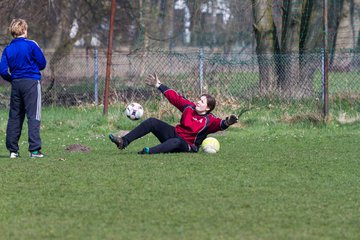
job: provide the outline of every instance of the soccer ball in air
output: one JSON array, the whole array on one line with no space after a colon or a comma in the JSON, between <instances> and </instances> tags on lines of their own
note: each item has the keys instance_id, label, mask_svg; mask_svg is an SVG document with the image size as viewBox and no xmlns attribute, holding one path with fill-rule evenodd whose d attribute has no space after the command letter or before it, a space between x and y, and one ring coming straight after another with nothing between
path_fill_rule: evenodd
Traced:
<instances>
[{"instance_id":1,"label":"soccer ball in air","mask_svg":"<svg viewBox=\"0 0 360 240\"><path fill-rule=\"evenodd\" d=\"M143 114L144 111L142 106L138 103L135 102L131 103L126 107L125 113L128 118L132 120L137 120L141 118Z\"/></svg>"},{"instance_id":2,"label":"soccer ball in air","mask_svg":"<svg viewBox=\"0 0 360 240\"><path fill-rule=\"evenodd\" d=\"M201 147L202 151L206 153L212 153L210 154L217 153L220 149L220 144L218 140L216 138L212 137L208 137L202 142Z\"/></svg>"}]
</instances>

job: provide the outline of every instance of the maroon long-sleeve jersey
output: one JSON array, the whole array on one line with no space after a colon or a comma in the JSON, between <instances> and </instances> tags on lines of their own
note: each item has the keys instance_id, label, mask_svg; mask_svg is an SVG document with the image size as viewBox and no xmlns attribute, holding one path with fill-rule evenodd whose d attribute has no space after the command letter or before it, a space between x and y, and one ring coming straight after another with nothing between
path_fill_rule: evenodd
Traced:
<instances>
[{"instance_id":1,"label":"maroon long-sleeve jersey","mask_svg":"<svg viewBox=\"0 0 360 240\"><path fill-rule=\"evenodd\" d=\"M165 85L161 84L159 89L164 95L172 105L179 109L182 113L181 119L179 124L175 126L176 133L181 137L196 151L208 134L218 132L216 131L224 130L229 127L225 125L225 121L220 118L216 117L212 113L201 115L198 114L195 109L196 105L195 103L186 99L177 92L175 90L171 89Z\"/></svg>"}]
</instances>

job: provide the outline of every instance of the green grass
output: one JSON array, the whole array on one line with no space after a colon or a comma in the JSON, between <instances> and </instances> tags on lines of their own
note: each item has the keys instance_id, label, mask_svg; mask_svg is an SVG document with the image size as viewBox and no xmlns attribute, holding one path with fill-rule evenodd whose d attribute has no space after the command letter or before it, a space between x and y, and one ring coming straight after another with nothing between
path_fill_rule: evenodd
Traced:
<instances>
[{"instance_id":1,"label":"green grass","mask_svg":"<svg viewBox=\"0 0 360 240\"><path fill-rule=\"evenodd\" d=\"M360 178L359 174L360 160L360 122L341 126L335 120L327 124L314 124L306 121L293 124L282 123L280 109L264 109L244 114L242 123L220 135L214 135L221 143L220 153L212 155L199 154L169 154L140 156L135 153L143 147L157 144L156 138L149 135L131 144L126 150L120 151L108 140L107 134L122 129L131 129L139 123L127 120L116 106L110 108L108 117L102 117L102 108L47 108L43 110L42 135L44 152L48 155L43 159L29 159L27 153L26 128L20 140L21 159L9 160L4 141L7 117L7 111L1 111L0 133L4 136L0 141L3 147L0 153L0 239L360 239L360 209ZM72 153L65 151L66 146L77 143L85 145L91 149L91 153Z\"/></svg>"}]
</instances>

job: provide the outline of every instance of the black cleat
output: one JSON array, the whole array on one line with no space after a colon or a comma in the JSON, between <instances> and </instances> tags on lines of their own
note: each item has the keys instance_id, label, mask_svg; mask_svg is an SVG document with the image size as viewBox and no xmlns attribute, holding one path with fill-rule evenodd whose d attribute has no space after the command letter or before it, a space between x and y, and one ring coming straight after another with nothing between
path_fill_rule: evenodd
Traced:
<instances>
[{"instance_id":1,"label":"black cleat","mask_svg":"<svg viewBox=\"0 0 360 240\"><path fill-rule=\"evenodd\" d=\"M112 134L109 134L109 138L112 142L116 144L117 148L120 149L120 150L125 148L123 139L120 137L118 137Z\"/></svg>"}]
</instances>

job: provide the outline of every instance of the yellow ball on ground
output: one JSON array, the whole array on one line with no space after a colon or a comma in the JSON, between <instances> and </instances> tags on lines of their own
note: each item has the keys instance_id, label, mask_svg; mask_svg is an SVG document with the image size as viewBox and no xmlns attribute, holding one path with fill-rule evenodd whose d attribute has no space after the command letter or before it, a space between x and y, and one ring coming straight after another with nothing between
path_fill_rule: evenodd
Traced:
<instances>
[{"instance_id":1,"label":"yellow ball on ground","mask_svg":"<svg viewBox=\"0 0 360 240\"><path fill-rule=\"evenodd\" d=\"M220 149L220 144L218 140L216 138L212 137L208 137L202 142L201 147L202 151L206 153L212 153L210 154L217 153Z\"/></svg>"}]
</instances>

